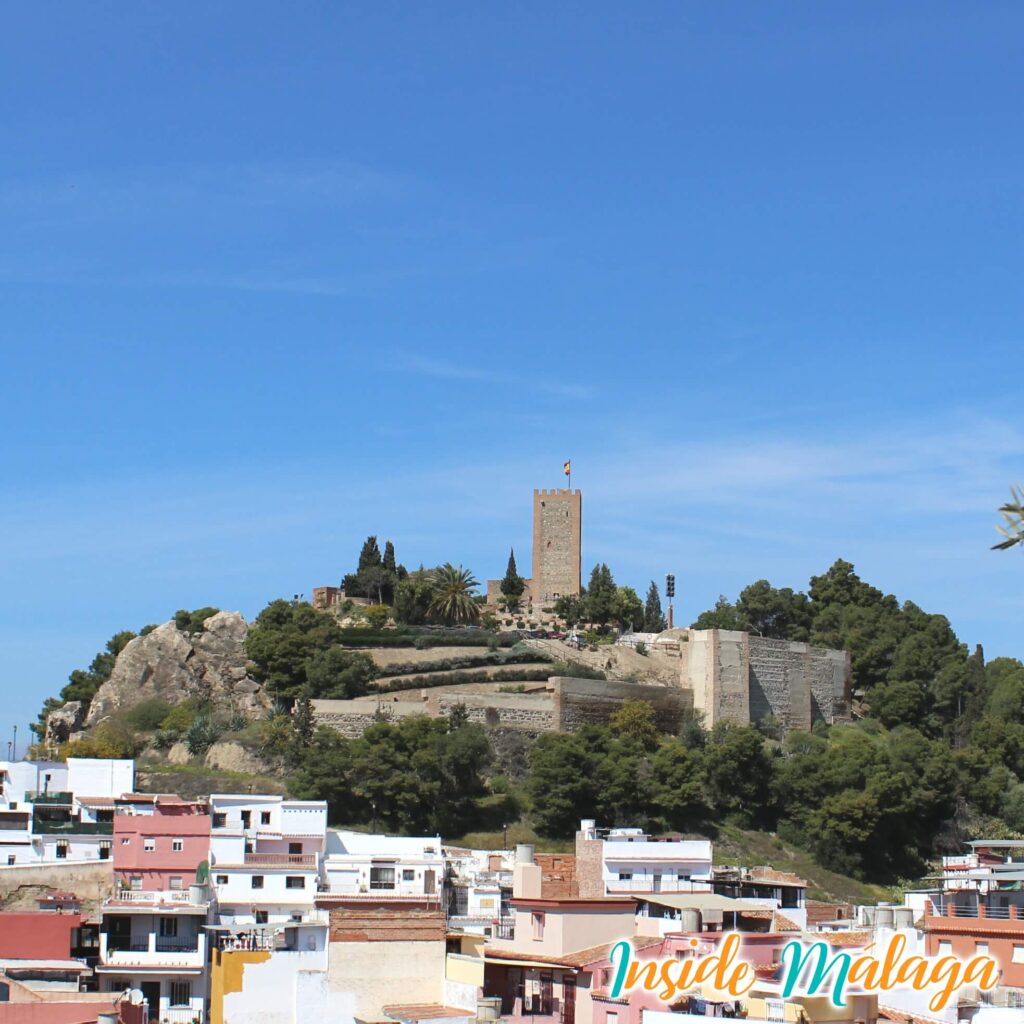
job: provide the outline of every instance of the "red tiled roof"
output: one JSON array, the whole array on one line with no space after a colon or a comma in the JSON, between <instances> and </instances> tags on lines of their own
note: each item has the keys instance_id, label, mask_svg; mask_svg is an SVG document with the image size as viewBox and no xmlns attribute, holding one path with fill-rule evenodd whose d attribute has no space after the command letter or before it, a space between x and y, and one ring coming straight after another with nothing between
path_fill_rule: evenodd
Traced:
<instances>
[{"instance_id":1,"label":"red tiled roof","mask_svg":"<svg viewBox=\"0 0 1024 1024\"><path fill-rule=\"evenodd\" d=\"M563 960L573 966L581 967L607 960L617 942L610 942L568 954ZM659 937L633 936L628 940L635 951L662 944L663 939Z\"/></svg>"},{"instance_id":2,"label":"red tiled roof","mask_svg":"<svg viewBox=\"0 0 1024 1024\"><path fill-rule=\"evenodd\" d=\"M783 932L787 933L800 932L803 930L800 926L781 913L776 910L773 920L773 930L776 932Z\"/></svg>"},{"instance_id":3,"label":"red tiled roof","mask_svg":"<svg viewBox=\"0 0 1024 1024\"><path fill-rule=\"evenodd\" d=\"M819 938L833 947L840 948L865 946L871 942L873 936L867 931L851 931L847 932L840 932L820 933Z\"/></svg>"},{"instance_id":4,"label":"red tiled roof","mask_svg":"<svg viewBox=\"0 0 1024 1024\"><path fill-rule=\"evenodd\" d=\"M410 1004L406 1005L391 1005L382 1007L383 1011L390 1016L403 1021L417 1021L457 1017L475 1017L476 1011L446 1006L439 1004Z\"/></svg>"}]
</instances>

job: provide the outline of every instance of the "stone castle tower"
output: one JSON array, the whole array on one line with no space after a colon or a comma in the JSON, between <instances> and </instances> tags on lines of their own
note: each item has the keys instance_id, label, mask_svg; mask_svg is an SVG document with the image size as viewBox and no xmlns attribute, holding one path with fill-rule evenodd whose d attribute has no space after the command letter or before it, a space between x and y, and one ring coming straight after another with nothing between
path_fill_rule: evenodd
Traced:
<instances>
[{"instance_id":1,"label":"stone castle tower","mask_svg":"<svg viewBox=\"0 0 1024 1024\"><path fill-rule=\"evenodd\" d=\"M579 594L581 587L581 527L582 495L579 489L555 489L551 490L533 490L533 545L532 578L529 582L530 594L535 603L548 604L563 596Z\"/></svg>"}]
</instances>

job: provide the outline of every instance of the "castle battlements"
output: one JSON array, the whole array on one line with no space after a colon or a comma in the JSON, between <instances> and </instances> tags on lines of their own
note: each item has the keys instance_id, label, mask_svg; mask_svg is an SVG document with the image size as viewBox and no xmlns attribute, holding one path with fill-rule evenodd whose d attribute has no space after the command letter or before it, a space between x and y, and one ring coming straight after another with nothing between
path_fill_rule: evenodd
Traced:
<instances>
[{"instance_id":1,"label":"castle battlements","mask_svg":"<svg viewBox=\"0 0 1024 1024\"><path fill-rule=\"evenodd\" d=\"M576 496L581 495L581 489L561 488L553 488L551 489L534 489L534 496Z\"/></svg>"}]
</instances>

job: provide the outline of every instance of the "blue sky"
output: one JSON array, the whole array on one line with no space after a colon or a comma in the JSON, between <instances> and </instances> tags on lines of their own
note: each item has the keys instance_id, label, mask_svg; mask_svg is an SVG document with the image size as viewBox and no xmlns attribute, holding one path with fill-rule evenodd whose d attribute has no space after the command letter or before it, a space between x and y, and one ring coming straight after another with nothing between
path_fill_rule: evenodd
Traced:
<instances>
[{"instance_id":1,"label":"blue sky","mask_svg":"<svg viewBox=\"0 0 1024 1024\"><path fill-rule=\"evenodd\" d=\"M510 543L528 567L531 488L561 484L561 461L571 456L584 499L584 563L603 560L637 589L674 570L683 620L761 576L797 588L841 555L874 584L950 617L965 642L1021 657L1024 561L991 551L997 507L1024 476L1024 421L1020 386L1023 156L1020 4L270 4L252 1L201 5L78 3L8 10L0 45L0 350L0 731L4 739L112 635L205 603L255 614L267 600L339 580L369 532L393 539L404 562L462 561L482 579L502 572Z\"/></svg>"}]
</instances>

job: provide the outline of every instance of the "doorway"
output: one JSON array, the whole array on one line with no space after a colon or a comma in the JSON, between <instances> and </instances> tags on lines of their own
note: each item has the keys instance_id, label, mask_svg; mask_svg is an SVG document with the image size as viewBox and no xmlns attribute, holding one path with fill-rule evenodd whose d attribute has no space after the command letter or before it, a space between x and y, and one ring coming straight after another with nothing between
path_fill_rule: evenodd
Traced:
<instances>
[{"instance_id":1,"label":"doorway","mask_svg":"<svg viewBox=\"0 0 1024 1024\"><path fill-rule=\"evenodd\" d=\"M159 1020L160 1008L161 982L157 981L141 982L140 988L147 1003L149 1008L149 1016L151 1020Z\"/></svg>"},{"instance_id":2,"label":"doorway","mask_svg":"<svg viewBox=\"0 0 1024 1024\"><path fill-rule=\"evenodd\" d=\"M436 872L432 869L428 869L424 871L424 893L428 894L432 894L435 892L436 884Z\"/></svg>"},{"instance_id":3,"label":"doorway","mask_svg":"<svg viewBox=\"0 0 1024 1024\"><path fill-rule=\"evenodd\" d=\"M563 976L562 984L563 994L563 1007L562 1024L574 1024L575 1018L576 982L575 977L567 976Z\"/></svg>"}]
</instances>

